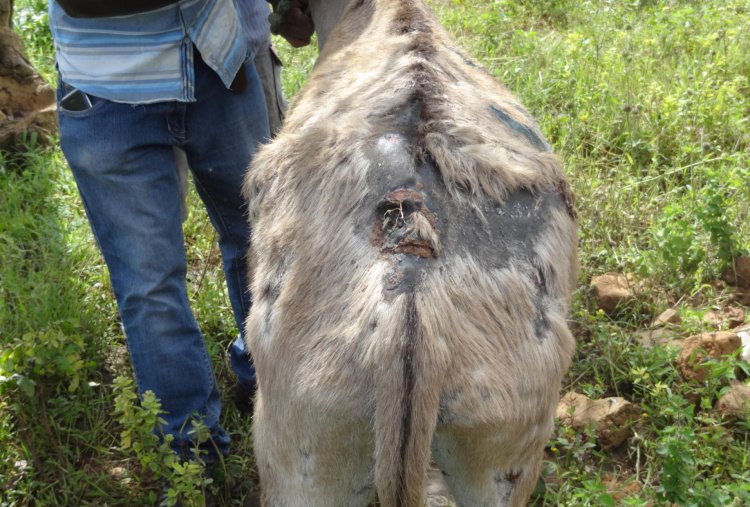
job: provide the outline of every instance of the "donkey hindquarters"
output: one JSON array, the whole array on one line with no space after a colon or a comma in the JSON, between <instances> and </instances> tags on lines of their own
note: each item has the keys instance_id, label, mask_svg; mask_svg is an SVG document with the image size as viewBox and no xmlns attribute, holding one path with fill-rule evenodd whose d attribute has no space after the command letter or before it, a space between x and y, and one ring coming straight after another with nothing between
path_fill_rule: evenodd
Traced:
<instances>
[{"instance_id":1,"label":"donkey hindquarters","mask_svg":"<svg viewBox=\"0 0 750 507\"><path fill-rule=\"evenodd\" d=\"M577 225L568 184L540 131L516 99L473 61L461 54L421 0L360 0L351 5L328 40L307 83L294 100L285 125L274 143L261 149L246 179L253 231L250 255L254 305L247 323L248 346L257 366L259 390L254 421L254 445L266 507L366 506L376 488L382 506L422 506L422 482L431 451L460 506L523 506L534 488L545 443L551 432L560 383L575 345L564 321L577 272Z\"/></svg>"}]
</instances>

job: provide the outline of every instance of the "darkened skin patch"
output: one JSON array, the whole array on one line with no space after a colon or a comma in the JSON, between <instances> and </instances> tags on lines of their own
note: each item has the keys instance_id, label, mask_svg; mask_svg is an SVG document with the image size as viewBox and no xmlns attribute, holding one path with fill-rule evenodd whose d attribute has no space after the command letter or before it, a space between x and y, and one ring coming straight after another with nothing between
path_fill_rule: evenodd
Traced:
<instances>
[{"instance_id":1,"label":"darkened skin patch","mask_svg":"<svg viewBox=\"0 0 750 507\"><path fill-rule=\"evenodd\" d=\"M424 136L440 130L440 103L433 94L437 94L436 83L429 78L429 61L414 66L412 70L420 77L414 81L417 85L410 100L394 107L382 116L367 118L374 130L365 155L372 169L368 174L368 194L356 207L355 230L361 231L364 239L378 245L385 244L385 234L382 228L383 210L379 208L384 196L400 190L409 190L422 195L422 203L435 218L435 230L440 232L441 256L427 258L395 252L388 254L395 258L383 281L384 297L389 298L417 289L425 269L442 269L453 256L473 259L486 270L507 269L514 266L528 272L530 260L524 255L535 250L535 244L549 233L548 226L556 220L556 214L566 210L566 193L553 188L540 192L519 189L508 195L502 204L480 199L473 200L480 211L461 203L446 187L440 171L424 146ZM459 139L450 142L460 145Z\"/></svg>"},{"instance_id":2,"label":"darkened skin patch","mask_svg":"<svg viewBox=\"0 0 750 507\"><path fill-rule=\"evenodd\" d=\"M400 461L399 465L400 469L397 474L396 497L396 507L402 507L407 498L406 485L406 468L409 445L409 438L412 432L412 415L414 391L416 377L414 359L415 350L417 346L419 317L414 294L409 294L406 303L405 334L402 352L403 370L403 397L401 401L402 412L401 431L401 440L399 450Z\"/></svg>"},{"instance_id":3,"label":"darkened skin patch","mask_svg":"<svg viewBox=\"0 0 750 507\"><path fill-rule=\"evenodd\" d=\"M389 267L384 276L385 277L383 285L385 289L383 296L386 300L391 301L400 294L412 294L416 291L422 276L423 271L428 262L434 262L434 260L427 260L421 257L401 253L391 254L388 260Z\"/></svg>"},{"instance_id":4,"label":"darkened skin patch","mask_svg":"<svg viewBox=\"0 0 750 507\"><path fill-rule=\"evenodd\" d=\"M548 332L550 328L545 301L548 294L548 283L544 271L537 266L538 260L530 263L533 269L532 274L534 285L536 289L536 294L532 298L536 313L536 318L533 323L534 327L534 332L537 340L541 343L549 336Z\"/></svg>"},{"instance_id":5,"label":"darkened skin patch","mask_svg":"<svg viewBox=\"0 0 750 507\"><path fill-rule=\"evenodd\" d=\"M550 151L550 147L537 133L534 128L517 122L506 113L491 105L490 108L493 113L512 130L526 138L532 145L541 151Z\"/></svg>"},{"instance_id":6,"label":"darkened skin patch","mask_svg":"<svg viewBox=\"0 0 750 507\"><path fill-rule=\"evenodd\" d=\"M509 484L510 487L501 500L501 504L505 505L510 499L515 488L515 484L520 477L521 471L513 474L503 474L499 473L495 475L494 480L498 485L503 484Z\"/></svg>"},{"instance_id":7,"label":"darkened skin patch","mask_svg":"<svg viewBox=\"0 0 750 507\"><path fill-rule=\"evenodd\" d=\"M435 229L440 231L440 244L442 248L439 258L426 259L428 263L435 263L438 268L443 267L443 261L453 255L472 258L487 269L504 269L518 263L524 254L532 252L537 241L544 237L555 213L567 209L563 197L551 188L546 192L538 193L520 189L510 194L502 205L488 201L476 202L484 219L473 209L456 200L446 187L439 170L431 160L417 165L409 152L418 143L420 120L415 114L419 102L404 105L400 116L394 111L381 120L372 119L374 124L382 123L382 130L374 134L370 149L365 155L374 169L368 174L369 193L359 208L356 228L376 245L383 244L384 238L377 237L383 229L374 225L377 220L382 221L382 210L377 209L384 196L401 189L411 189L423 195L422 203L435 217Z\"/></svg>"},{"instance_id":8,"label":"darkened skin patch","mask_svg":"<svg viewBox=\"0 0 750 507\"><path fill-rule=\"evenodd\" d=\"M395 270L386 274L387 281L386 282L386 290L390 290L389 291L397 289L403 281L404 277L403 271Z\"/></svg>"}]
</instances>

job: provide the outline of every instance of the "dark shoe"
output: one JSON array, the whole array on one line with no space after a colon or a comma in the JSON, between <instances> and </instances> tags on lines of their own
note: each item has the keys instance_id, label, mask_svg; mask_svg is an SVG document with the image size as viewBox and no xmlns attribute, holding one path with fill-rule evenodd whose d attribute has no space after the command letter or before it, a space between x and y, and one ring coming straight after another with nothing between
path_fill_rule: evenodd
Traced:
<instances>
[{"instance_id":1,"label":"dark shoe","mask_svg":"<svg viewBox=\"0 0 750 507\"><path fill-rule=\"evenodd\" d=\"M168 492L172 485L166 481L158 497L154 507L161 507L163 503L168 497ZM205 507L216 507L216 501L212 491L211 485L207 485L205 492ZM214 467L215 469L215 464L209 462L205 467L203 474L203 479L212 478ZM172 506L174 507L184 507L184 504L180 500Z\"/></svg>"},{"instance_id":2,"label":"dark shoe","mask_svg":"<svg viewBox=\"0 0 750 507\"><path fill-rule=\"evenodd\" d=\"M239 384L234 387L233 398L234 403L239 412L244 415L253 415L254 401L257 388L256 386L249 388Z\"/></svg>"}]
</instances>

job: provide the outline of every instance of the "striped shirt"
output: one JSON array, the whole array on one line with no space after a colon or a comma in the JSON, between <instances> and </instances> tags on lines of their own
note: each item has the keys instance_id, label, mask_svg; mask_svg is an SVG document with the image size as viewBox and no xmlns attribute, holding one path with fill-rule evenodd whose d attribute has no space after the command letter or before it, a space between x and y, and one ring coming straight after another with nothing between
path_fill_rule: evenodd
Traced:
<instances>
[{"instance_id":1,"label":"striped shirt","mask_svg":"<svg viewBox=\"0 0 750 507\"><path fill-rule=\"evenodd\" d=\"M226 86L230 86L243 61L252 59L261 46L269 41L268 4L263 0L187 0L152 11L133 15L103 18L75 18L68 16L54 0L49 1L49 19L55 45L57 67L63 80L68 84L94 96L125 103L149 103L167 101L194 102L193 44L204 60L220 77Z\"/></svg>"}]
</instances>

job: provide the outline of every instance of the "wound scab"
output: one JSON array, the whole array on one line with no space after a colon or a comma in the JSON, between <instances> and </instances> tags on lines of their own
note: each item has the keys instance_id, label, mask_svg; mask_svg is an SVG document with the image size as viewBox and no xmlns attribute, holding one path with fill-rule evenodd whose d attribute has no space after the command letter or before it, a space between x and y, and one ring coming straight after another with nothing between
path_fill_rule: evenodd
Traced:
<instances>
[{"instance_id":1,"label":"wound scab","mask_svg":"<svg viewBox=\"0 0 750 507\"><path fill-rule=\"evenodd\" d=\"M437 216L424 205L424 195L420 192L410 189L399 189L382 197L376 209L377 217L373 226L373 232L370 239L371 244L378 247L381 253L405 253L424 258L437 258L442 250L439 238L440 234L436 227Z\"/></svg>"}]
</instances>

